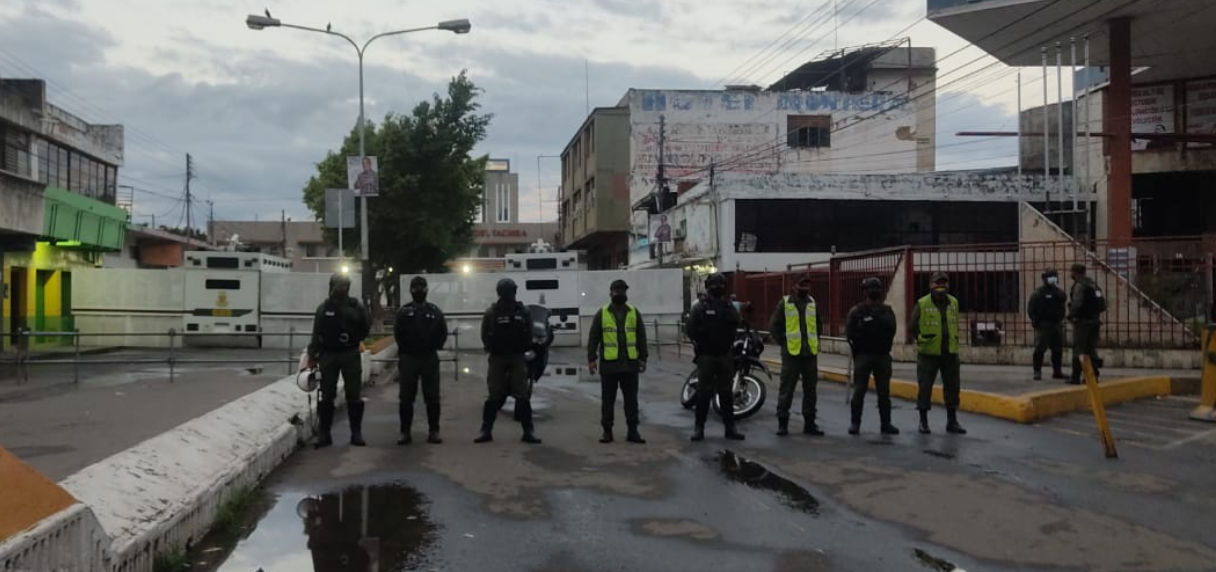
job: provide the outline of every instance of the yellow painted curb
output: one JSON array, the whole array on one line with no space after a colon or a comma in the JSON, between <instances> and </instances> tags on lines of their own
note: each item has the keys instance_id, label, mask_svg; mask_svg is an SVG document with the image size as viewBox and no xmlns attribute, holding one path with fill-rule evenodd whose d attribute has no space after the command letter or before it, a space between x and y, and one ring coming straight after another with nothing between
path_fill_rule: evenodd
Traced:
<instances>
[{"instance_id":1,"label":"yellow painted curb","mask_svg":"<svg viewBox=\"0 0 1216 572\"><path fill-rule=\"evenodd\" d=\"M960 390L960 410L1021 423L1032 423L1037 420L1077 411L1087 411L1091 409L1085 386L1069 386L1016 395L1008 395L964 389ZM1171 378L1164 376L1145 377L1105 381L1100 385L1104 404L1109 405L1171 394ZM891 396L916 401L919 387L916 382L896 379L891 379ZM847 383L847 372L836 368L820 368L820 378L839 383ZM944 405L943 387L936 383L933 389L932 403L939 405ZM775 360L765 360L779 375L780 362ZM869 387L875 387L872 378Z\"/></svg>"},{"instance_id":2,"label":"yellow painted curb","mask_svg":"<svg viewBox=\"0 0 1216 572\"><path fill-rule=\"evenodd\" d=\"M3 483L3 494L0 494L0 542L32 527L44 519L73 505L76 501L68 492L0 446L0 483Z\"/></svg>"}]
</instances>

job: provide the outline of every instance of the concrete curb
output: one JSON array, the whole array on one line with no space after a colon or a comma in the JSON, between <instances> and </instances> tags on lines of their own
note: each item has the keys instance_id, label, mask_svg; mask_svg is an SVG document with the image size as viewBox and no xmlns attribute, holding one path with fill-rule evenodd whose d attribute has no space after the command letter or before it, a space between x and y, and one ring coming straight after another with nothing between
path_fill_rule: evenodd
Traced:
<instances>
[{"instance_id":1,"label":"concrete curb","mask_svg":"<svg viewBox=\"0 0 1216 572\"><path fill-rule=\"evenodd\" d=\"M1026 424L1050 417L1091 409L1086 387L1082 386L1069 386L1016 395L1008 395L964 389L960 393L960 410ZM1111 405L1153 397L1185 393L1180 387L1176 392L1172 378L1165 376L1150 376L1104 381L1100 384L1104 405ZM891 379L891 396L915 402L919 389L918 383L912 381ZM848 383L847 372L836 368L820 368L820 379L841 383ZM936 383L933 390L932 402L937 405L944 405L943 387ZM779 371L780 361L765 359L766 363ZM870 388L875 387L871 379Z\"/></svg>"},{"instance_id":2,"label":"concrete curb","mask_svg":"<svg viewBox=\"0 0 1216 572\"><path fill-rule=\"evenodd\" d=\"M151 572L156 555L175 548L186 549L205 536L226 496L241 488L255 486L311 436L310 394L299 390L293 375L88 467L60 482L79 502L0 544L0 562L5 570L110 572ZM363 354L365 378L382 375L393 364L373 362L371 353ZM395 356L395 344L382 345L376 359L390 359Z\"/></svg>"}]
</instances>

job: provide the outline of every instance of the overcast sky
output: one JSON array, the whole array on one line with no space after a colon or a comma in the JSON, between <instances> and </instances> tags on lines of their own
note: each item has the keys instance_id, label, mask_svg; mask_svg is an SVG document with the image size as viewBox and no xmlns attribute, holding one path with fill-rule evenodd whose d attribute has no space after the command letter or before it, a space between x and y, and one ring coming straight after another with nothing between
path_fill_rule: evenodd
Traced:
<instances>
[{"instance_id":1,"label":"overcast sky","mask_svg":"<svg viewBox=\"0 0 1216 572\"><path fill-rule=\"evenodd\" d=\"M768 84L799 64L839 45L854 45L887 40L908 27L915 46L937 48L939 61L938 126L938 169L960 169L1015 164L1016 150L1012 140L963 141L950 135L965 129L1015 130L1016 74L924 18L925 0L840 0L838 41L829 11L833 1L791 2L768 0L445 0L348 0L343 3L301 0L268 4L261 0L5 0L0 12L0 77L45 77L52 102L92 122L126 125L126 160L120 182L135 186L137 221L176 224L182 215L181 196L187 151L195 158L198 177L193 186L200 200L214 200L216 219L278 219L281 210L296 221L312 218L301 202L302 188L320 160L355 123L358 107L355 51L341 39L288 29L247 30L244 17L267 9L285 22L343 31L359 40L381 31L429 25L444 19L469 18L474 26L470 35L429 32L379 40L367 51L366 93L369 118L378 121L389 111L406 112L466 67L472 80L484 89L483 110L496 116L479 151L510 160L522 183L521 212L526 221L542 215L537 193L537 155L558 155L585 117L587 105L614 105L628 88L720 88L723 82ZM543 158L540 173L545 220L555 219L559 160ZM1026 95L1041 97L1042 87L1027 76ZM793 28L793 32L765 52L772 41Z\"/></svg>"}]
</instances>

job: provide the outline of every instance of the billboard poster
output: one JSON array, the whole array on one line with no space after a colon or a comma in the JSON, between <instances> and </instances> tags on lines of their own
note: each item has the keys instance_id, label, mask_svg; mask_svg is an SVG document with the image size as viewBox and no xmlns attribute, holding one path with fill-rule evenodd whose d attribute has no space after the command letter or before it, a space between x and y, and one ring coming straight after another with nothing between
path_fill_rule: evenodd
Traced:
<instances>
[{"instance_id":1,"label":"billboard poster","mask_svg":"<svg viewBox=\"0 0 1216 572\"><path fill-rule=\"evenodd\" d=\"M1174 89L1172 85L1158 85L1132 88L1132 130L1133 136L1132 147L1133 151L1172 149L1174 144L1144 139L1135 139L1135 133L1174 133Z\"/></svg>"},{"instance_id":2,"label":"billboard poster","mask_svg":"<svg viewBox=\"0 0 1216 572\"><path fill-rule=\"evenodd\" d=\"M1186 133L1216 134L1216 80L1189 82L1186 87ZM1204 142L1189 143L1190 148L1216 148L1216 144Z\"/></svg>"},{"instance_id":3,"label":"billboard poster","mask_svg":"<svg viewBox=\"0 0 1216 572\"><path fill-rule=\"evenodd\" d=\"M666 214L654 215L649 217L649 234L652 244L654 244L656 255L663 255L673 253L673 233Z\"/></svg>"},{"instance_id":4,"label":"billboard poster","mask_svg":"<svg viewBox=\"0 0 1216 572\"><path fill-rule=\"evenodd\" d=\"M356 192L356 196L375 197L379 195L378 166L377 156L365 156L360 161L360 157L347 157L348 187Z\"/></svg>"}]
</instances>

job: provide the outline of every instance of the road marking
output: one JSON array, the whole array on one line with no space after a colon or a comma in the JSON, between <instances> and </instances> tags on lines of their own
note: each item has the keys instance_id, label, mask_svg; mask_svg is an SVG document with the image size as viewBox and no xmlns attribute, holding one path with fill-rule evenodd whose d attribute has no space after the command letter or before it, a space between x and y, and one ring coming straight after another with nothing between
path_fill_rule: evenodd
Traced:
<instances>
[{"instance_id":1,"label":"road marking","mask_svg":"<svg viewBox=\"0 0 1216 572\"><path fill-rule=\"evenodd\" d=\"M1166 450L1171 450L1191 442L1208 438L1209 437L1216 436L1216 429L1212 429L1175 441L1168 443L1162 448Z\"/></svg>"}]
</instances>

